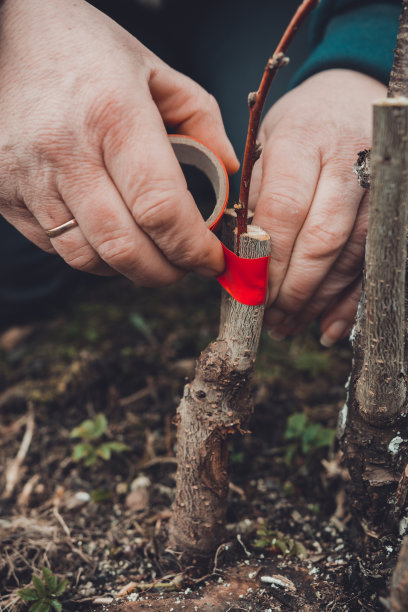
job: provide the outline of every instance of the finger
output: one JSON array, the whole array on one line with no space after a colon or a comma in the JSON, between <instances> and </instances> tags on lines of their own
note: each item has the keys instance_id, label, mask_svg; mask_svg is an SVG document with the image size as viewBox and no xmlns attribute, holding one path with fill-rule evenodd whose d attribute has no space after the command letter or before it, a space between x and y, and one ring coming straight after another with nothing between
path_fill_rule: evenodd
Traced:
<instances>
[{"instance_id":1,"label":"finger","mask_svg":"<svg viewBox=\"0 0 408 612\"><path fill-rule=\"evenodd\" d=\"M330 270L350 236L353 228L363 191L355 182L352 173L343 171L335 164L328 164L322 171L310 211L294 246L289 265L274 305L277 309L275 321L273 321L273 311L269 315L269 322L279 323L280 311L294 315L300 313Z\"/></svg>"},{"instance_id":2,"label":"finger","mask_svg":"<svg viewBox=\"0 0 408 612\"><path fill-rule=\"evenodd\" d=\"M278 127L272 138L268 138L262 157L262 181L253 222L263 228L271 237L271 255L269 273L269 303L274 302L277 297L290 262L296 239L303 226L313 199L320 172L320 155L317 149L308 143L303 141L303 136L299 138L293 133L289 135L280 133Z\"/></svg>"},{"instance_id":3,"label":"finger","mask_svg":"<svg viewBox=\"0 0 408 612\"><path fill-rule=\"evenodd\" d=\"M149 85L152 96L166 125L176 128L178 132L198 139L216 152L224 163L229 173L235 173L239 167L239 163L232 146L226 135L219 107L214 97L190 78L174 70L156 58L154 58L154 67L149 78Z\"/></svg>"},{"instance_id":4,"label":"finger","mask_svg":"<svg viewBox=\"0 0 408 612\"><path fill-rule=\"evenodd\" d=\"M49 238L46 235L43 229L35 218L25 205L9 205L2 209L2 216L23 235L41 249L51 254L55 254L56 252L51 243Z\"/></svg>"},{"instance_id":5,"label":"finger","mask_svg":"<svg viewBox=\"0 0 408 612\"><path fill-rule=\"evenodd\" d=\"M80 225L72 228L60 235L50 239L50 243L57 253L65 260L67 264L76 269L81 271L85 271L100 275L111 275L115 272L104 262L101 259L85 237ZM45 236L45 231L61 225L73 218L75 216L66 205L59 195L55 194L54 198L50 196L27 198L26 205L28 209L36 219Z\"/></svg>"},{"instance_id":6,"label":"finger","mask_svg":"<svg viewBox=\"0 0 408 612\"><path fill-rule=\"evenodd\" d=\"M354 282L332 306L328 308L321 321L320 325L322 333L320 341L323 346L329 347L339 340L347 337L353 327L358 306L361 295L362 279L361 277Z\"/></svg>"},{"instance_id":7,"label":"finger","mask_svg":"<svg viewBox=\"0 0 408 612\"><path fill-rule=\"evenodd\" d=\"M85 238L100 258L112 269L127 277L134 282L146 286L156 286L171 283L183 276L184 272L169 263L162 253L142 230L138 227L120 195L102 165L96 170L97 163L82 165L80 170L71 171L60 183L61 194L78 222ZM67 243L70 238L68 233L65 237Z\"/></svg>"},{"instance_id":8,"label":"finger","mask_svg":"<svg viewBox=\"0 0 408 612\"><path fill-rule=\"evenodd\" d=\"M353 283L356 278L360 276L363 266L368 217L368 197L366 194L361 203L351 236L334 264L323 280L321 284L310 299L299 312L287 315L287 311L282 308L273 308L266 315L267 324L282 336L291 335L300 331L321 314L336 297L342 293L344 289ZM276 324L276 310L284 317Z\"/></svg>"},{"instance_id":9,"label":"finger","mask_svg":"<svg viewBox=\"0 0 408 612\"><path fill-rule=\"evenodd\" d=\"M137 224L154 242L171 264L178 267L211 276L219 275L224 269L223 252L219 241L207 227L187 187L184 176L170 144L161 118L156 107L147 104L139 104L138 113L131 109L124 120L115 122L104 141L104 159L107 170Z\"/></svg>"}]
</instances>

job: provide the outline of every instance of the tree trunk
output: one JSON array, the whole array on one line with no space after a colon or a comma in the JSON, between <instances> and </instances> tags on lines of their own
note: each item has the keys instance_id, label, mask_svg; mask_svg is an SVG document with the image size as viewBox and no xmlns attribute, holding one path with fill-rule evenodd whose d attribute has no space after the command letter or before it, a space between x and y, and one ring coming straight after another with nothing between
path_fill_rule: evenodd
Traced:
<instances>
[{"instance_id":1,"label":"tree trunk","mask_svg":"<svg viewBox=\"0 0 408 612\"><path fill-rule=\"evenodd\" d=\"M408 609L408 538L405 537L402 544L398 562L394 571L392 580L390 602L390 608L391 612L406 612Z\"/></svg>"},{"instance_id":2,"label":"tree trunk","mask_svg":"<svg viewBox=\"0 0 408 612\"><path fill-rule=\"evenodd\" d=\"M351 477L350 500L356 516L367 534L377 537L396 531L404 510L407 487L405 470L408 460L408 434L406 420L406 393L404 320L405 312L406 204L408 197L407 171L408 165L408 98L392 99L388 97L374 106L374 137L371 158L371 200L366 258L365 288L353 333L354 356L349 390L348 407L343 408L341 433L341 442Z\"/></svg>"},{"instance_id":3,"label":"tree trunk","mask_svg":"<svg viewBox=\"0 0 408 612\"><path fill-rule=\"evenodd\" d=\"M374 105L373 132L373 145L370 157L370 207L366 254L364 288L352 337L354 351L348 401L341 414L339 429L340 441L351 476L350 501L356 520L361 526L365 535L360 551L373 555L376 548L381 556L381 543L388 538L396 545L396 535L406 533L408 522L406 503L408 484L408 446L406 366L407 361L406 238L406 227L408 192L408 96L407 36L408 0L404 0L394 64L388 90L388 97ZM366 573L373 561L367 559Z\"/></svg>"},{"instance_id":4,"label":"tree trunk","mask_svg":"<svg viewBox=\"0 0 408 612\"><path fill-rule=\"evenodd\" d=\"M264 307L240 304L224 292L219 337L202 352L197 362L194 380L185 387L184 394L177 412L178 430L177 447L178 467L176 481L176 496L169 528L169 548L182 553L183 563L205 566L223 539L229 480L228 438L237 432L244 433L253 409L250 385L262 324ZM247 258L265 257L270 253L270 237L257 226L248 226L248 232L240 237L241 256Z\"/></svg>"}]
</instances>

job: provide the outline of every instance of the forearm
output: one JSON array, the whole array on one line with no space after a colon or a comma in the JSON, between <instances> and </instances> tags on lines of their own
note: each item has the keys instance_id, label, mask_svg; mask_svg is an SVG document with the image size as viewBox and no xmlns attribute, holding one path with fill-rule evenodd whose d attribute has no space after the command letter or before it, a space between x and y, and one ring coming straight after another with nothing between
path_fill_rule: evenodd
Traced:
<instances>
[{"instance_id":1,"label":"forearm","mask_svg":"<svg viewBox=\"0 0 408 612\"><path fill-rule=\"evenodd\" d=\"M401 8L401 0L373 0L369 2L362 0L323 0L312 17L311 28L311 42L312 50L310 56L296 74L292 83L293 87L319 71L334 68L345 68L355 70L367 74L386 84L388 80L391 69L398 26L398 18Z\"/></svg>"}]
</instances>

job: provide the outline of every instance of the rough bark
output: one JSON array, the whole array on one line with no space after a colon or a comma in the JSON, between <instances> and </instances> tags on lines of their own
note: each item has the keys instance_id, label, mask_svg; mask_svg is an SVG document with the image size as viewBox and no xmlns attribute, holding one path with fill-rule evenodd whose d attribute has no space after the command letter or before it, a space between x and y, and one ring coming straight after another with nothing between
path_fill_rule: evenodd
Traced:
<instances>
[{"instance_id":1,"label":"rough bark","mask_svg":"<svg viewBox=\"0 0 408 612\"><path fill-rule=\"evenodd\" d=\"M394 54L394 59L393 66L391 71L387 97L394 97L403 96L408 97L408 33L408 0L403 0L398 32L396 48Z\"/></svg>"},{"instance_id":2,"label":"rough bark","mask_svg":"<svg viewBox=\"0 0 408 612\"><path fill-rule=\"evenodd\" d=\"M391 612L406 612L408 609L408 538L405 537L402 544L400 552L399 559L393 574L390 601L390 608Z\"/></svg>"},{"instance_id":3,"label":"rough bark","mask_svg":"<svg viewBox=\"0 0 408 612\"><path fill-rule=\"evenodd\" d=\"M371 158L372 172L371 200L366 255L365 295L366 307L363 325L364 344L362 369L357 385L357 399L362 419L372 423L390 422L403 415L406 409L406 380L404 372L404 347L405 275L406 249L405 222L406 212L408 145L406 137L408 130L408 99L386 99L374 106L374 140Z\"/></svg>"},{"instance_id":4,"label":"rough bark","mask_svg":"<svg viewBox=\"0 0 408 612\"><path fill-rule=\"evenodd\" d=\"M408 434L406 420L406 392L404 324L405 308L406 214L408 196L407 170L408 166L408 98L393 99L387 98L374 106L374 137L371 158L371 201L367 241L365 287L352 337L354 353L349 392L348 406L343 409L340 430L341 442L351 477L350 500L357 519L369 536L375 537L405 529L405 506L407 490Z\"/></svg>"},{"instance_id":5,"label":"rough bark","mask_svg":"<svg viewBox=\"0 0 408 612\"><path fill-rule=\"evenodd\" d=\"M223 299L222 323L218 338L203 351L198 360L193 381L187 385L177 412L178 430L177 447L178 467L176 479L176 496L169 528L169 548L182 553L183 563L205 565L223 540L229 481L228 438L237 432L244 433L253 408L250 385L263 318L264 306L244 306L229 296ZM257 226L248 226L248 233L241 235L241 253L243 257L252 258L269 255L270 237Z\"/></svg>"}]
</instances>

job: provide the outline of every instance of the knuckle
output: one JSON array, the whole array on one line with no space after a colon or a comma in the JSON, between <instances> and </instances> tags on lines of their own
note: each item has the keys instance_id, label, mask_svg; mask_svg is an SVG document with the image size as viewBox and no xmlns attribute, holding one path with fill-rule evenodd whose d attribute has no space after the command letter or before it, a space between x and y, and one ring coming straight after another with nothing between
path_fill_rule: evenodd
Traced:
<instances>
[{"instance_id":1,"label":"knuckle","mask_svg":"<svg viewBox=\"0 0 408 612\"><path fill-rule=\"evenodd\" d=\"M208 120L208 118L220 120L221 116L219 105L214 96L200 86L197 86L193 99L191 120L192 118L195 124L199 124L204 120Z\"/></svg>"},{"instance_id":2,"label":"knuckle","mask_svg":"<svg viewBox=\"0 0 408 612\"><path fill-rule=\"evenodd\" d=\"M267 195L271 203L271 212L274 219L275 220L284 226L292 227L301 225L304 221L305 213L303 206L300 204L301 200L300 194L295 191L288 190L284 192L272 191Z\"/></svg>"},{"instance_id":3,"label":"knuckle","mask_svg":"<svg viewBox=\"0 0 408 612\"><path fill-rule=\"evenodd\" d=\"M211 114L220 112L219 105L216 99L213 95L208 92L207 93L204 89L204 98L203 102L205 106L207 113Z\"/></svg>"},{"instance_id":4,"label":"knuckle","mask_svg":"<svg viewBox=\"0 0 408 612\"><path fill-rule=\"evenodd\" d=\"M336 256L345 244L349 236L349 232L344 228L330 229L329 223L319 223L313 225L307 230L306 247L307 257L313 260L318 260Z\"/></svg>"},{"instance_id":5,"label":"knuckle","mask_svg":"<svg viewBox=\"0 0 408 612\"><path fill-rule=\"evenodd\" d=\"M109 89L104 89L99 95L93 96L88 102L83 120L84 127L88 129L90 133L95 132L99 133L101 130L105 130L118 124L123 122L123 116L125 111L124 104L116 92Z\"/></svg>"},{"instance_id":6,"label":"knuckle","mask_svg":"<svg viewBox=\"0 0 408 612\"><path fill-rule=\"evenodd\" d=\"M300 285L296 285L298 286L293 286L286 290L284 295L279 300L279 305L286 313L291 314L295 314L300 311L303 307L305 302L305 289Z\"/></svg>"},{"instance_id":7,"label":"knuckle","mask_svg":"<svg viewBox=\"0 0 408 612\"><path fill-rule=\"evenodd\" d=\"M132 209L133 215L138 225L149 234L153 233L155 234L170 231L170 225L177 216L178 204L178 200L177 193L175 188L162 182L160 186L149 187L145 192L139 191L136 201Z\"/></svg>"},{"instance_id":8,"label":"knuckle","mask_svg":"<svg viewBox=\"0 0 408 612\"><path fill-rule=\"evenodd\" d=\"M95 247L101 259L113 267L120 267L134 258L135 252L135 244L130 241L127 237L121 237L112 236L108 237L104 237L102 241L95 245Z\"/></svg>"},{"instance_id":9,"label":"knuckle","mask_svg":"<svg viewBox=\"0 0 408 612\"><path fill-rule=\"evenodd\" d=\"M356 277L362 270L364 259L364 246L360 244L350 243L345 248L336 266L336 270L342 277L352 279Z\"/></svg>"},{"instance_id":10,"label":"knuckle","mask_svg":"<svg viewBox=\"0 0 408 612\"><path fill-rule=\"evenodd\" d=\"M73 268L80 271L91 271L98 266L99 262L99 258L88 245L84 245L84 246L71 252L67 255L64 258L67 264Z\"/></svg>"}]
</instances>

